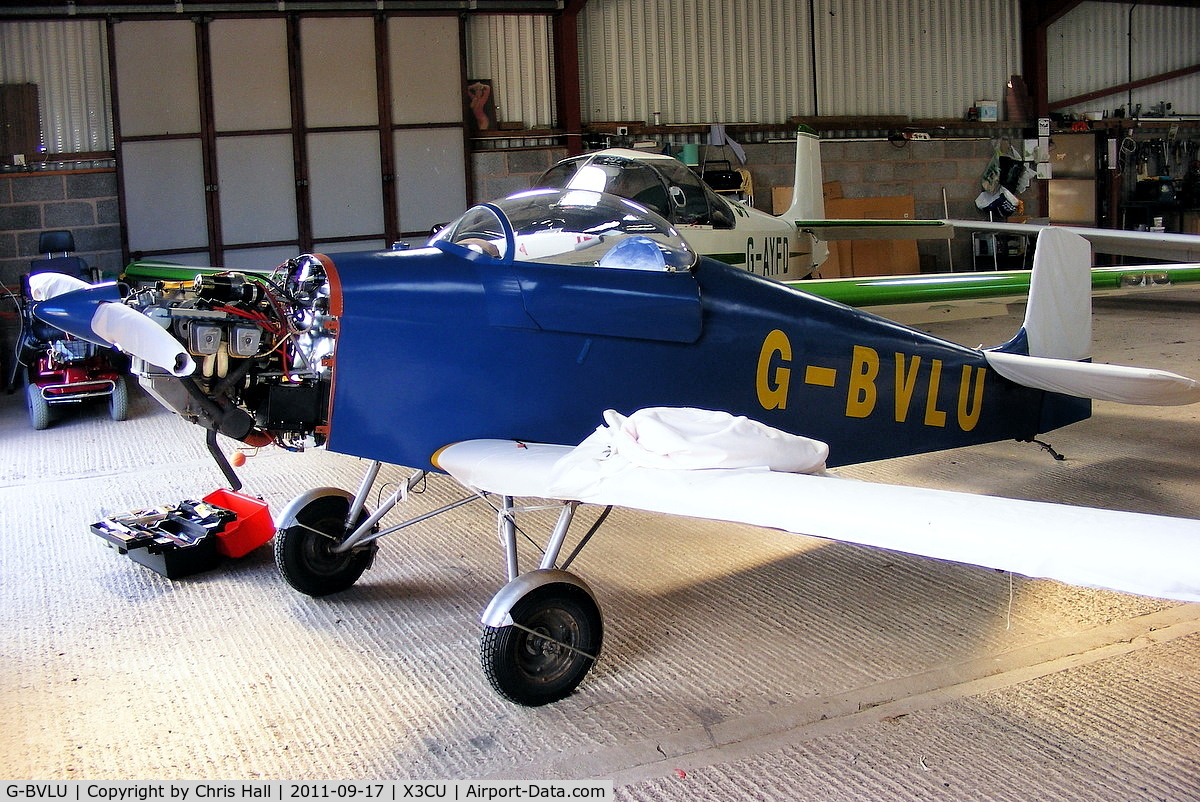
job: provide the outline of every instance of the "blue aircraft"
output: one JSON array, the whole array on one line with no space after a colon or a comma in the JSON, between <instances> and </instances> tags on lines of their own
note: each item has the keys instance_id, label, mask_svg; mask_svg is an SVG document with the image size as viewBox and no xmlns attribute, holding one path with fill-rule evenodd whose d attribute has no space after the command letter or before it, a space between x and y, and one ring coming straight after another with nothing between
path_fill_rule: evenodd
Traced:
<instances>
[{"instance_id":1,"label":"blue aircraft","mask_svg":"<svg viewBox=\"0 0 1200 802\"><path fill-rule=\"evenodd\" d=\"M483 612L482 662L489 681L502 696L526 706L553 702L574 691L599 655L604 631L599 605L585 581L568 570L597 527L566 552L569 527L579 504L613 505L746 523L1129 592L1200 602L1200 521L844 481L826 471L833 466L1002 440L1027 440L1090 416L1090 398L1172 405L1200 401L1200 383L1168 372L1090 363L1090 246L1071 231L1043 232L1024 325L1012 340L990 350L967 348L696 254L670 222L632 201L592 190L533 190L472 208L419 249L299 256L267 276L206 272L191 282L159 282L120 298L112 286L71 288L36 305L33 313L63 330L128 351L141 384L166 406L206 429L213 454L236 487L236 478L215 442L217 433L254 445L273 443L293 451L317 445L372 461L356 491L326 487L306 490L276 515L275 557L284 579L315 597L349 589L372 563L380 537L481 497L493 503L503 535L507 581ZM448 473L471 492L445 509L381 529L381 521L430 471ZM516 498L547 498L562 511L534 570L518 566ZM366 502L382 462L412 467L412 476L373 512Z\"/></svg>"}]
</instances>

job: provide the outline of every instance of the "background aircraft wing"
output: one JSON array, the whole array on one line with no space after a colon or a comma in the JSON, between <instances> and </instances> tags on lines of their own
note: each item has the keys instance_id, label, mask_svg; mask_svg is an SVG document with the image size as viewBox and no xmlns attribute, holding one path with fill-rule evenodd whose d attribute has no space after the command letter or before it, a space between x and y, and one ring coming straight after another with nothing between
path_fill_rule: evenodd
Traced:
<instances>
[{"instance_id":1,"label":"background aircraft wing","mask_svg":"<svg viewBox=\"0 0 1200 802\"><path fill-rule=\"evenodd\" d=\"M1032 271L1027 269L1008 271L976 271L820 279L785 282L795 289L869 311L884 317L911 325L951 319L1006 314L1010 303L1022 301L1028 297ZM1200 283L1200 264L1150 264L1090 268L1093 297L1156 290L1167 290L1190 284Z\"/></svg>"},{"instance_id":2,"label":"background aircraft wing","mask_svg":"<svg viewBox=\"0 0 1200 802\"><path fill-rule=\"evenodd\" d=\"M1187 601L1200 601L1200 521L857 481L834 477L746 468L682 470L621 465L587 464L573 447L521 443L505 440L474 440L451 445L438 453L436 464L468 487L495 494L561 499L748 524L992 568L1079 585Z\"/></svg>"},{"instance_id":3,"label":"background aircraft wing","mask_svg":"<svg viewBox=\"0 0 1200 802\"><path fill-rule=\"evenodd\" d=\"M831 241L853 240L950 239L960 230L1019 234L1035 236L1048 226L1044 224L993 222L982 220L959 220L816 219L795 221L796 226L820 240ZM1072 231L1090 242L1093 252L1179 262L1200 262L1200 235L1175 233L1136 231L1069 226L1054 226Z\"/></svg>"},{"instance_id":4,"label":"background aircraft wing","mask_svg":"<svg viewBox=\"0 0 1200 802\"><path fill-rule=\"evenodd\" d=\"M1073 232L1088 240L1094 252L1180 262L1189 261L1200 261L1200 235L1174 233L1135 231L1068 226L1056 226ZM957 220L948 221L959 229L1035 235L1047 226L1036 224Z\"/></svg>"}]
</instances>

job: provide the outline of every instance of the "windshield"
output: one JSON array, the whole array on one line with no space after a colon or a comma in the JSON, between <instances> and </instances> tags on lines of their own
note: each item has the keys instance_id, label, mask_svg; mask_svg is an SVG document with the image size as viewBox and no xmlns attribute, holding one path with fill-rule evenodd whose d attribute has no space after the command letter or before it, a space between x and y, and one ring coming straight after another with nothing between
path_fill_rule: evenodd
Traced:
<instances>
[{"instance_id":1,"label":"windshield","mask_svg":"<svg viewBox=\"0 0 1200 802\"><path fill-rule=\"evenodd\" d=\"M643 206L626 199L594 191L537 189L516 194L502 200L472 208L458 220L440 231L430 242L445 241L461 245L500 259L568 265L678 271L690 269L698 258L680 235L666 220Z\"/></svg>"}]
</instances>

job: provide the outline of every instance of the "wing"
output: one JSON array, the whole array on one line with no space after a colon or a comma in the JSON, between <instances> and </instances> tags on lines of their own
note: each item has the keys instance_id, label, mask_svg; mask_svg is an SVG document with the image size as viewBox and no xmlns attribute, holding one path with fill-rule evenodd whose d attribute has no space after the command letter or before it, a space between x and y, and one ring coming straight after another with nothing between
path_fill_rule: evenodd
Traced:
<instances>
[{"instance_id":1,"label":"wing","mask_svg":"<svg viewBox=\"0 0 1200 802\"><path fill-rule=\"evenodd\" d=\"M1032 270L1014 270L908 275L897 275L805 280L787 283L797 289L851 306L866 307L892 304L945 303L967 300L999 299L1008 300L1022 299L1028 295ZM1092 295L1103 295L1122 290L1141 289L1171 289L1180 285L1200 282L1200 264L1157 264L1091 268Z\"/></svg>"},{"instance_id":2,"label":"wing","mask_svg":"<svg viewBox=\"0 0 1200 802\"><path fill-rule=\"evenodd\" d=\"M1056 226L1072 231L1090 242L1093 252L1181 262L1200 261L1200 236L1189 234L1132 231L1069 226ZM1036 235L1045 225L977 221L953 220L948 222L961 229Z\"/></svg>"},{"instance_id":3,"label":"wing","mask_svg":"<svg viewBox=\"0 0 1200 802\"><path fill-rule=\"evenodd\" d=\"M832 477L745 468L685 470L641 467L627 464L609 470L602 464L580 471L573 446L525 444L506 440L474 440L451 445L439 452L435 464L468 487L495 494L571 500L701 518L745 523L813 536L1010 571L1027 576L1189 602L1200 601L1200 521L919 488L876 484ZM564 471L564 458L575 466Z\"/></svg>"},{"instance_id":4,"label":"wing","mask_svg":"<svg viewBox=\"0 0 1200 802\"><path fill-rule=\"evenodd\" d=\"M796 289L873 312L911 325L937 320L1005 314L1008 303L1024 299L1028 295L1032 270L1015 270L819 279L787 283ZM909 220L827 220L797 222L815 237L832 240L950 238L957 228L1036 235L1047 226L963 221ZM1054 226L1078 234L1088 241L1094 251L1162 259L1200 259L1200 236ZM1092 295L1123 294L1136 291L1169 289L1200 281L1200 263L1176 263L1091 268Z\"/></svg>"},{"instance_id":5,"label":"wing","mask_svg":"<svg viewBox=\"0 0 1200 802\"><path fill-rule=\"evenodd\" d=\"M797 229L811 235L818 240L829 241L919 239L948 239L955 236L955 221L918 219L856 219L824 218L794 221Z\"/></svg>"}]
</instances>

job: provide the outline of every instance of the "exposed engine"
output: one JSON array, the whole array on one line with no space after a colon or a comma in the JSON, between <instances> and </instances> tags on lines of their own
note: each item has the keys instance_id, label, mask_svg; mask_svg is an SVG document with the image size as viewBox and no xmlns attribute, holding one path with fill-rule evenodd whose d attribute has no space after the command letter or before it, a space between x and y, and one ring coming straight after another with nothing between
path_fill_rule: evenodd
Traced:
<instances>
[{"instance_id":1,"label":"exposed engine","mask_svg":"<svg viewBox=\"0 0 1200 802\"><path fill-rule=\"evenodd\" d=\"M337 319L330 314L330 292L325 267L318 257L304 254L285 263L267 277L234 272L198 275L193 282L163 282L135 290L127 300L177 338L198 365L191 376L176 377L140 359L133 359L132 370L144 388L161 403L191 422L255 446L273 442L292 451L325 443Z\"/></svg>"}]
</instances>

